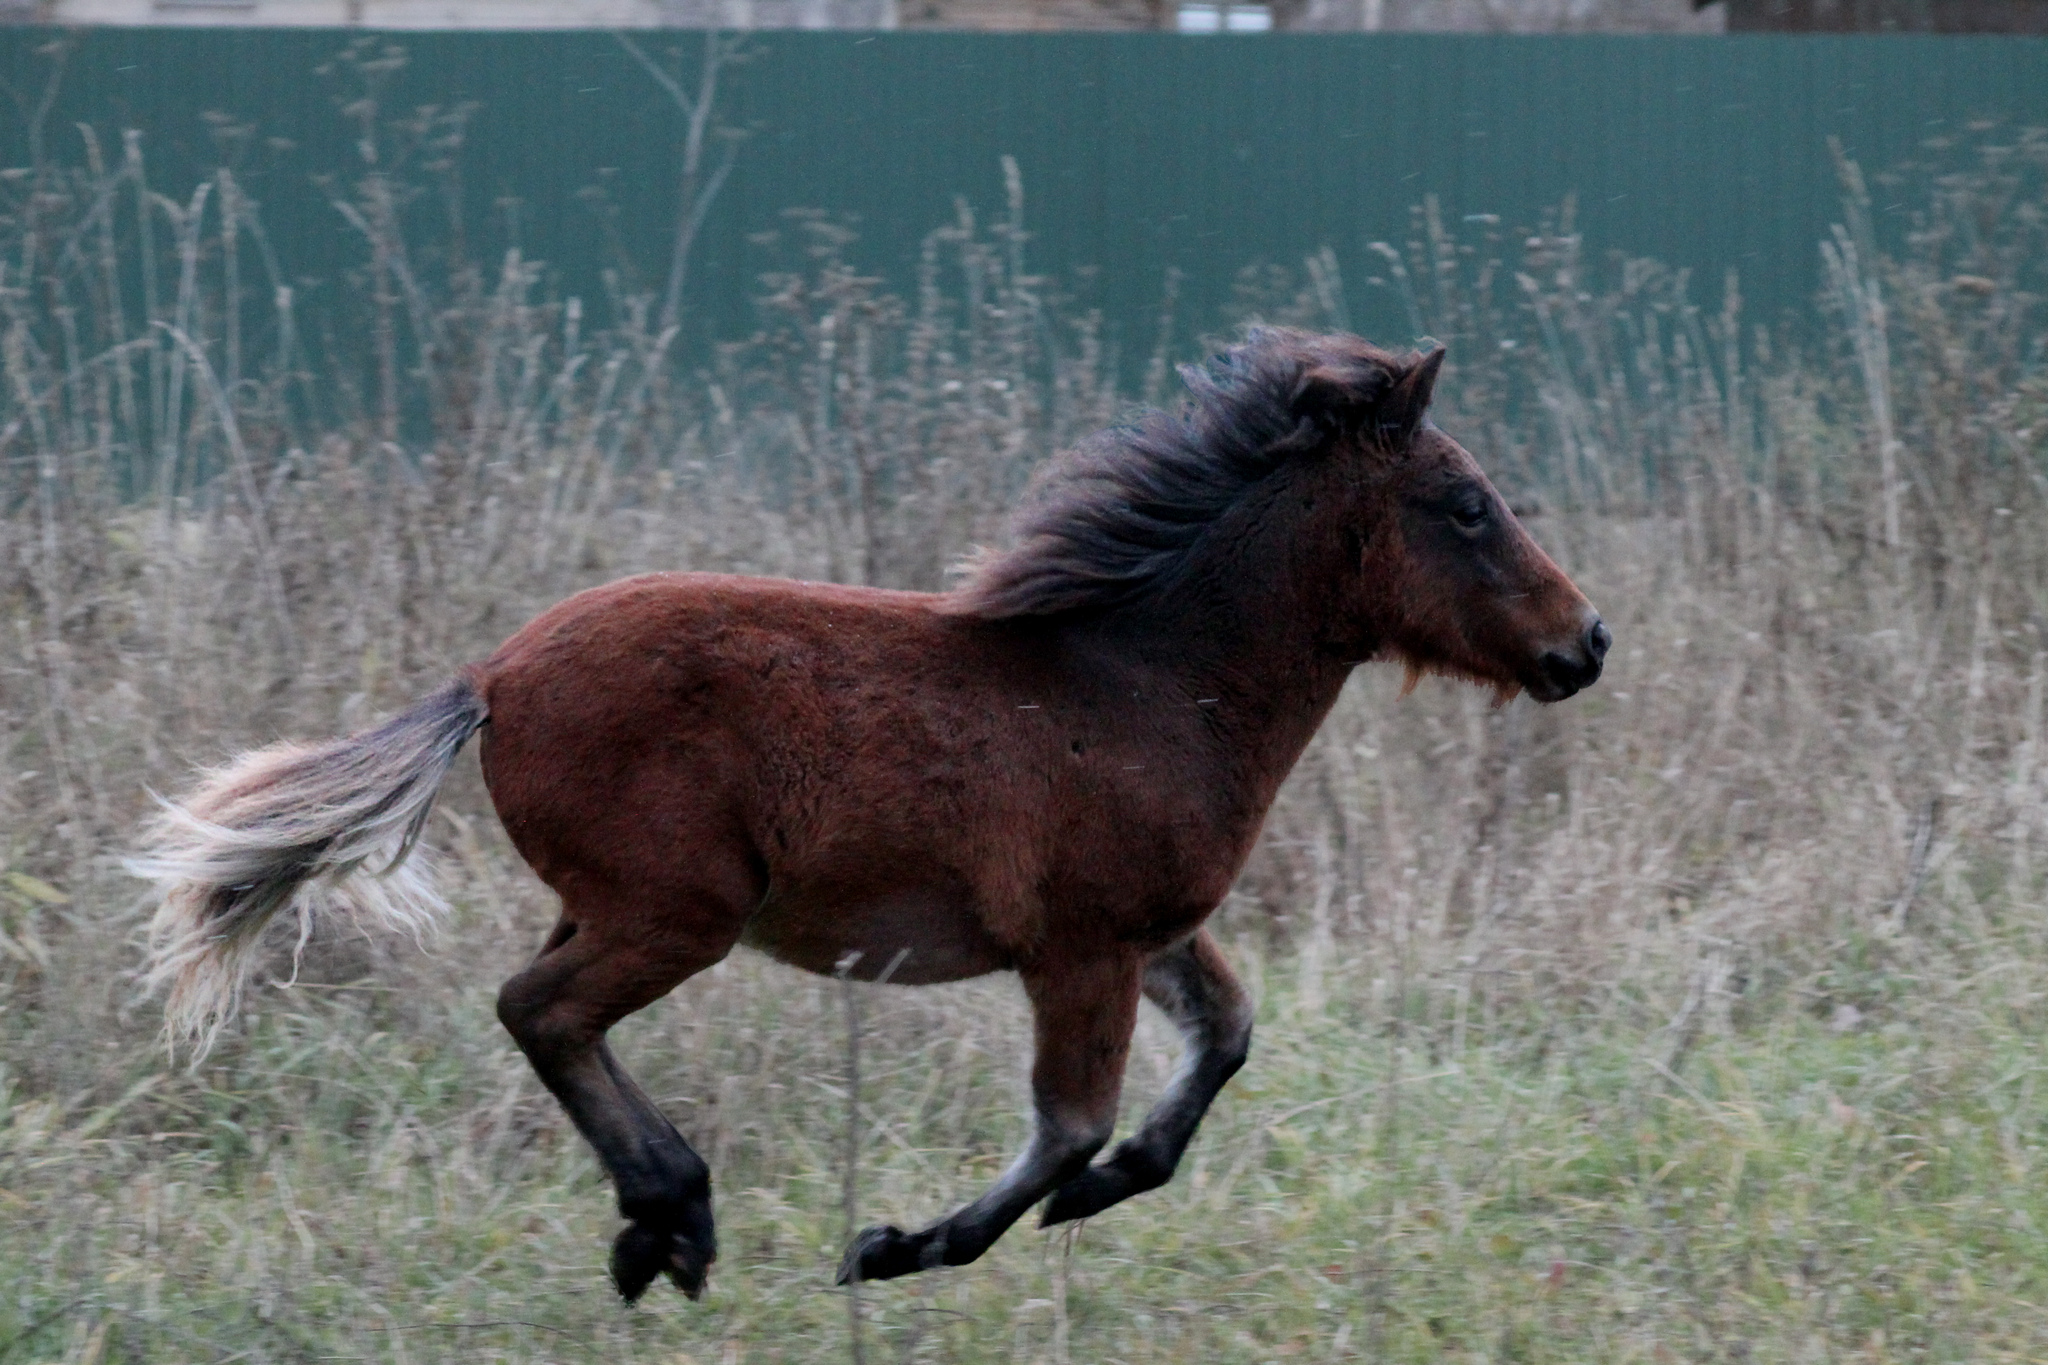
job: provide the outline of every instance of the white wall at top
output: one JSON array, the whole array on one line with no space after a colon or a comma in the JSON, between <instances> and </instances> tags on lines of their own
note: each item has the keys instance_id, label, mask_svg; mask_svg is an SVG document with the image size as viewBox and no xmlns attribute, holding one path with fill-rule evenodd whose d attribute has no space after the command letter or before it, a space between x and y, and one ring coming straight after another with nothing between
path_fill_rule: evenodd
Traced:
<instances>
[{"instance_id":1,"label":"white wall at top","mask_svg":"<svg viewBox=\"0 0 2048 1365\"><path fill-rule=\"evenodd\" d=\"M895 28L895 0L31 0L8 16L66 25L352 26L398 29L510 29L708 27L733 28Z\"/></svg>"},{"instance_id":2,"label":"white wall at top","mask_svg":"<svg viewBox=\"0 0 2048 1365\"><path fill-rule=\"evenodd\" d=\"M1715 4L1700 10L1689 0L1308 0L1303 14L1292 26L1299 29L1334 31L1416 31L1489 33L1654 32L1675 33L1719 33L1726 29L1725 7Z\"/></svg>"}]
</instances>

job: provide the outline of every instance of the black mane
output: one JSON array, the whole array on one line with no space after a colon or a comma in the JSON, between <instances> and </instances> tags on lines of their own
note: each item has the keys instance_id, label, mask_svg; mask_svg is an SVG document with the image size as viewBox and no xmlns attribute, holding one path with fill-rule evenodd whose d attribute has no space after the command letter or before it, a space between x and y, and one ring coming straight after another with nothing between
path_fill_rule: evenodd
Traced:
<instances>
[{"instance_id":1,"label":"black mane","mask_svg":"<svg viewBox=\"0 0 2048 1365\"><path fill-rule=\"evenodd\" d=\"M1052 459L1038 475L1012 522L1013 548L981 559L948 604L955 613L989 619L1041 616L1112 607L1133 600L1173 574L1216 520L1288 459L1326 448L1342 430L1355 429L1414 363L1347 335L1321 336L1282 328L1253 328L1242 343L1202 365L1180 368L1191 397L1179 414L1149 411L1131 425L1101 431Z\"/></svg>"}]
</instances>

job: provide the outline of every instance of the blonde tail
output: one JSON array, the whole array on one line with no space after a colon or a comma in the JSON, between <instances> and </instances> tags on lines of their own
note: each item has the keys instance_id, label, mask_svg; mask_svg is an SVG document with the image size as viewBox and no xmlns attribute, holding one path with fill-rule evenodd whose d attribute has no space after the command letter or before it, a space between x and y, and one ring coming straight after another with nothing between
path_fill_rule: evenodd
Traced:
<instances>
[{"instance_id":1,"label":"blonde tail","mask_svg":"<svg viewBox=\"0 0 2048 1365\"><path fill-rule=\"evenodd\" d=\"M203 1058L235 1008L267 928L282 912L293 911L301 923L301 942L316 917L334 915L419 935L445 908L423 859L411 858L440 785L460 748L487 721L487 707L467 677L458 678L377 729L313 745L282 744L249 753L206 775L194 792L165 808L147 830L142 852L127 863L131 873L156 883L160 903L151 926L147 990L168 989L164 1026L171 1043L186 1041Z\"/></svg>"}]
</instances>

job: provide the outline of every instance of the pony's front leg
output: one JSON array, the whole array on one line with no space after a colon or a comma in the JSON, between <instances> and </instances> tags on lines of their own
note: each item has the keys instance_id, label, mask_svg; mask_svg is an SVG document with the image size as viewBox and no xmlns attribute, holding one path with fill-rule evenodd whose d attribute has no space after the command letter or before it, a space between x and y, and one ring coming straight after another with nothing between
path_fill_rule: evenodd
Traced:
<instances>
[{"instance_id":1,"label":"pony's front leg","mask_svg":"<svg viewBox=\"0 0 2048 1365\"><path fill-rule=\"evenodd\" d=\"M1035 1056L1032 1077L1036 1124L1030 1145L998 1182L979 1199L920 1232L906 1233L894 1226L868 1227L851 1244L837 1274L838 1284L887 1279L942 1265L957 1266L977 1260L1027 1209L1084 1170L1112 1132L1140 991L1142 957L1119 946L1100 957L1041 963L1021 975L1034 1012Z\"/></svg>"},{"instance_id":2,"label":"pony's front leg","mask_svg":"<svg viewBox=\"0 0 2048 1365\"><path fill-rule=\"evenodd\" d=\"M1242 1065L1248 1053L1253 1013L1251 1000L1231 971L1206 928L1154 957L1144 968L1143 991L1174 1023L1183 1036L1184 1056L1175 1077L1135 1134L1118 1145L1110 1158L1061 1185L1046 1205L1040 1226L1088 1217L1131 1196L1162 1186L1172 1177L1196 1130L1219 1090Z\"/></svg>"}]
</instances>

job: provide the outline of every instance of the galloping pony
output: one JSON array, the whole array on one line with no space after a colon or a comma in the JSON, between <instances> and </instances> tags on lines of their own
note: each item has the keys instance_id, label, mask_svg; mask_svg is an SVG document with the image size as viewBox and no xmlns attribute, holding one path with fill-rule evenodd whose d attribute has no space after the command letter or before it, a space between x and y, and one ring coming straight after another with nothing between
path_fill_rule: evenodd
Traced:
<instances>
[{"instance_id":1,"label":"galloping pony","mask_svg":"<svg viewBox=\"0 0 2048 1365\"><path fill-rule=\"evenodd\" d=\"M1260 329L1186 378L1187 406L1098 434L1044 468L1015 517L1012 548L979 559L958 588L940 595L688 572L639 576L572 596L381 727L340 740L276 746L238 757L161 814L135 867L159 884L151 981L168 988L167 1029L204 1049L231 1014L270 924L325 913L417 929L443 908L411 852L457 751L480 732L482 774L511 841L563 906L536 958L501 988L498 1016L610 1173L624 1219L610 1271L629 1302L662 1273L694 1299L716 1255L708 1166L623 1069L605 1042L608 1029L744 945L806 970L917 985L1015 971L1035 1015L1034 1137L987 1193L919 1231L867 1228L845 1253L838 1280L877 1280L973 1261L1034 1204L1047 1225L1090 1216L1169 1180L1213 1098L1247 1058L1253 1006L1202 924L1231 888L1281 784L1359 663L1380 658L1554 703L1597 680L1611 636L1586 599L1522 528L1466 450L1425 418L1445 352L1393 354L1350 336ZM1185 1059L1157 1105L1105 1159L1140 997L1162 1009L1184 1037Z\"/></svg>"}]
</instances>

